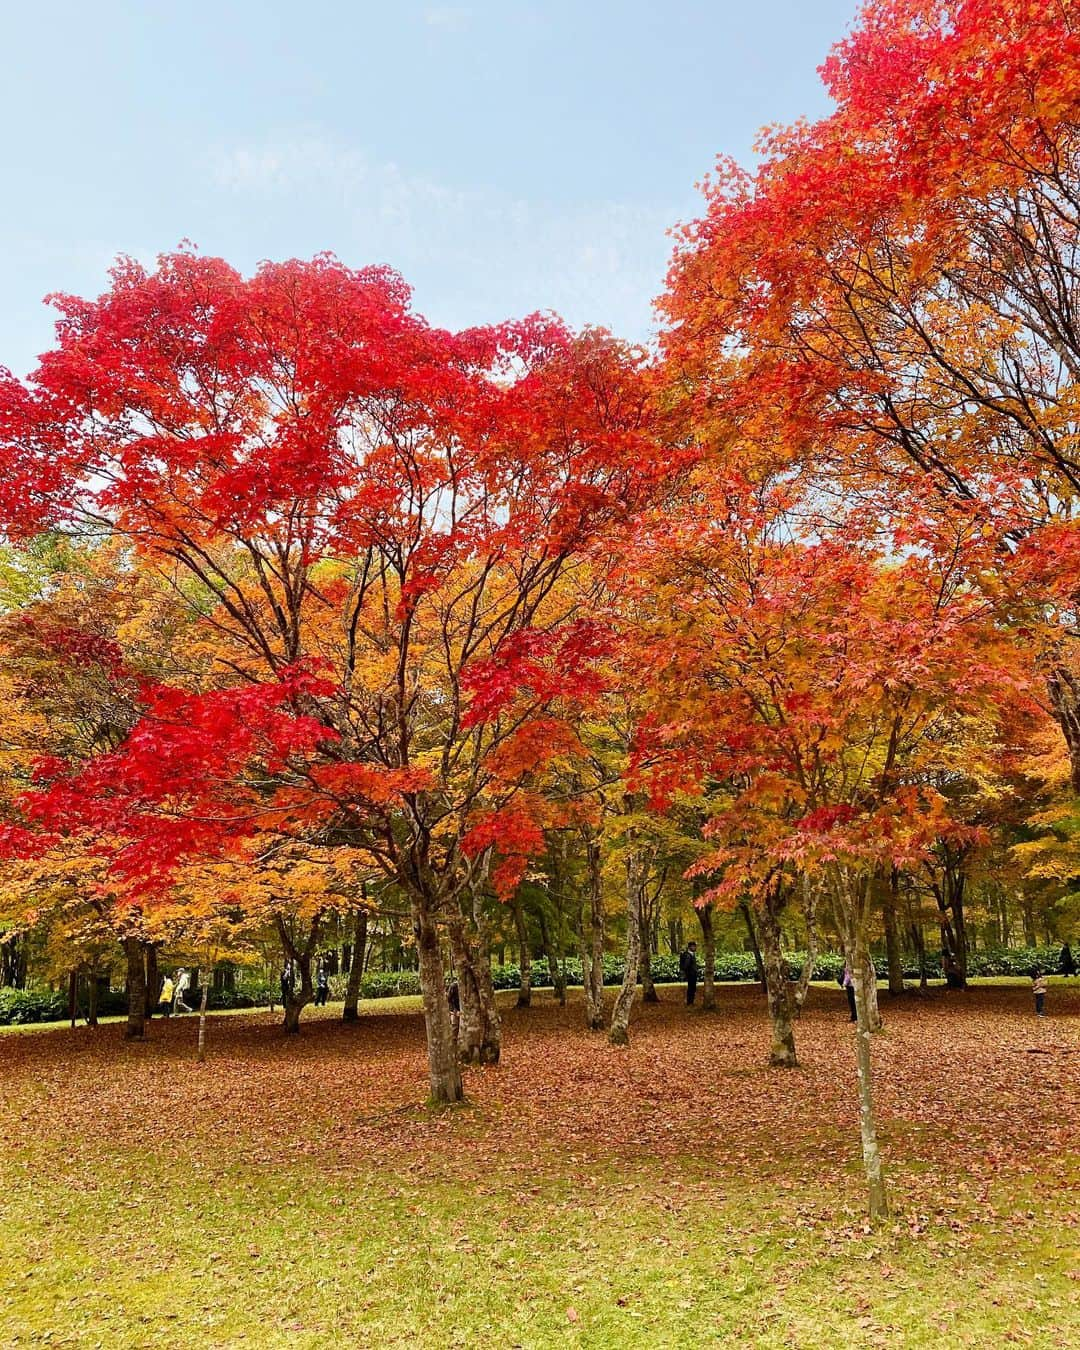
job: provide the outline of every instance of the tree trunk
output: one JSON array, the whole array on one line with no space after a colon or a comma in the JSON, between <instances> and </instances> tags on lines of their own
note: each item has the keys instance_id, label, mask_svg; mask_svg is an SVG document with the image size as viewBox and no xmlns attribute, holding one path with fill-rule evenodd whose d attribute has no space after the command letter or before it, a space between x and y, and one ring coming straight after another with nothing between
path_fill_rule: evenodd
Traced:
<instances>
[{"instance_id":1,"label":"tree trunk","mask_svg":"<svg viewBox=\"0 0 1080 1350\"><path fill-rule=\"evenodd\" d=\"M450 1017L443 964L431 898L415 891L410 897L411 915L419 960L419 970L428 1050L430 1097L433 1104L452 1104L464 1100L463 1086Z\"/></svg>"},{"instance_id":2,"label":"tree trunk","mask_svg":"<svg viewBox=\"0 0 1080 1350\"><path fill-rule=\"evenodd\" d=\"M198 974L200 985L200 997L198 1031L197 1052L197 1058L200 1063L205 1060L205 1040L207 1005L209 988L208 982L204 977L204 973L200 967Z\"/></svg>"},{"instance_id":3,"label":"tree trunk","mask_svg":"<svg viewBox=\"0 0 1080 1350\"><path fill-rule=\"evenodd\" d=\"M602 869L599 841L589 840L586 847L588 875L588 923L582 925L581 942L581 955L586 1024L589 1030L602 1030L604 1025L603 994L603 954L604 932Z\"/></svg>"},{"instance_id":4,"label":"tree trunk","mask_svg":"<svg viewBox=\"0 0 1080 1350\"><path fill-rule=\"evenodd\" d=\"M639 952L638 971L643 993L643 1002L653 1004L661 1002L651 974L652 950L652 938L650 927L643 914L639 920L640 935L639 940Z\"/></svg>"},{"instance_id":5,"label":"tree trunk","mask_svg":"<svg viewBox=\"0 0 1080 1350\"><path fill-rule=\"evenodd\" d=\"M615 1001L609 1033L609 1039L613 1045L624 1046L629 1044L628 1028L632 1007L636 993L638 969L641 950L641 912L642 882L640 874L640 858L632 849L626 861L626 891L627 923L625 964L623 981Z\"/></svg>"},{"instance_id":6,"label":"tree trunk","mask_svg":"<svg viewBox=\"0 0 1080 1350\"><path fill-rule=\"evenodd\" d=\"M283 950L292 967L294 982L297 969L302 977L298 993L294 986L287 996L284 1007L283 1031L287 1034L299 1034L302 1010L315 1000L311 966L320 930L320 919L317 915L311 922L307 941L303 947L298 947L291 937L283 919L277 915L276 922Z\"/></svg>"},{"instance_id":7,"label":"tree trunk","mask_svg":"<svg viewBox=\"0 0 1080 1350\"><path fill-rule=\"evenodd\" d=\"M158 972L158 948L156 944L147 942L145 946L145 1017L147 1022L151 1021L153 1013L157 1005L159 992L161 987Z\"/></svg>"},{"instance_id":8,"label":"tree trunk","mask_svg":"<svg viewBox=\"0 0 1080 1350\"><path fill-rule=\"evenodd\" d=\"M142 1039L145 1031L145 974L143 944L138 937L126 937L123 942L127 965L127 992L128 1012L125 1039Z\"/></svg>"},{"instance_id":9,"label":"tree trunk","mask_svg":"<svg viewBox=\"0 0 1080 1350\"><path fill-rule=\"evenodd\" d=\"M539 922L541 941L552 983L554 996L561 1006L565 1006L566 1000L566 985L564 973L552 945L546 916L542 907L539 912Z\"/></svg>"},{"instance_id":10,"label":"tree trunk","mask_svg":"<svg viewBox=\"0 0 1080 1350\"><path fill-rule=\"evenodd\" d=\"M356 1022L360 1016L358 1008L364 967L364 958L367 940L368 913L366 909L358 912L355 917L354 941L351 945L352 960L349 966L342 1017L344 1022Z\"/></svg>"},{"instance_id":11,"label":"tree trunk","mask_svg":"<svg viewBox=\"0 0 1080 1350\"><path fill-rule=\"evenodd\" d=\"M451 913L449 925L451 944L458 969L459 996L461 1005L457 1051L465 1062L495 1064L501 1058L501 1021L491 975L491 951L490 928L484 911L482 893L474 890L470 907L467 895L458 896L455 913Z\"/></svg>"},{"instance_id":12,"label":"tree trunk","mask_svg":"<svg viewBox=\"0 0 1080 1350\"><path fill-rule=\"evenodd\" d=\"M899 873L895 867L890 869L887 885L881 885L883 922L885 935L888 970L888 987L890 995L902 995L904 991L903 965L898 923L898 903Z\"/></svg>"},{"instance_id":13,"label":"tree trunk","mask_svg":"<svg viewBox=\"0 0 1080 1350\"><path fill-rule=\"evenodd\" d=\"M854 957L853 966L857 1020L856 1037L862 1155L868 1190L869 1212L872 1221L877 1222L888 1218L888 1206L873 1108L871 1074L871 1033L873 1029L870 993L865 973L873 969L865 936L858 924L853 936Z\"/></svg>"},{"instance_id":14,"label":"tree trunk","mask_svg":"<svg viewBox=\"0 0 1080 1350\"><path fill-rule=\"evenodd\" d=\"M754 958L757 980L767 993L767 980L765 967L752 913L748 902L744 897L738 904L743 917Z\"/></svg>"},{"instance_id":15,"label":"tree trunk","mask_svg":"<svg viewBox=\"0 0 1080 1350\"><path fill-rule=\"evenodd\" d=\"M715 931L713 921L713 907L711 902L701 906L696 906L696 912L702 930L704 959L703 1000L702 1006L706 1010L713 1010L716 1006L715 979Z\"/></svg>"},{"instance_id":16,"label":"tree trunk","mask_svg":"<svg viewBox=\"0 0 1080 1350\"><path fill-rule=\"evenodd\" d=\"M518 1008L528 1008L531 1004L531 959L526 918L523 905L520 897L516 897L513 903L513 913L519 948L519 989L517 1004Z\"/></svg>"},{"instance_id":17,"label":"tree trunk","mask_svg":"<svg viewBox=\"0 0 1080 1350\"><path fill-rule=\"evenodd\" d=\"M883 1025L879 1010L876 975L872 955L868 944L864 942L860 950L853 953L852 973L854 979L856 963L862 962L862 975L865 997L869 1030L875 1033L881 1030Z\"/></svg>"},{"instance_id":18,"label":"tree trunk","mask_svg":"<svg viewBox=\"0 0 1080 1350\"><path fill-rule=\"evenodd\" d=\"M100 976L98 975L95 962L90 969L88 985L88 1001L87 1024L95 1029L98 1025L98 1005Z\"/></svg>"},{"instance_id":19,"label":"tree trunk","mask_svg":"<svg viewBox=\"0 0 1080 1350\"><path fill-rule=\"evenodd\" d=\"M767 898L757 914L757 932L760 938L768 1009L771 1025L771 1042L769 1060L771 1067L798 1068L793 1026L793 1012L781 945L781 929L771 899Z\"/></svg>"},{"instance_id":20,"label":"tree trunk","mask_svg":"<svg viewBox=\"0 0 1080 1350\"><path fill-rule=\"evenodd\" d=\"M1021 894L1021 907L1025 944L1030 947L1038 946L1033 905L1029 896Z\"/></svg>"},{"instance_id":21,"label":"tree trunk","mask_svg":"<svg viewBox=\"0 0 1080 1350\"><path fill-rule=\"evenodd\" d=\"M76 968L72 968L69 978L69 1006L70 1028L74 1029L76 1025L77 1015L77 1006L78 972Z\"/></svg>"}]
</instances>

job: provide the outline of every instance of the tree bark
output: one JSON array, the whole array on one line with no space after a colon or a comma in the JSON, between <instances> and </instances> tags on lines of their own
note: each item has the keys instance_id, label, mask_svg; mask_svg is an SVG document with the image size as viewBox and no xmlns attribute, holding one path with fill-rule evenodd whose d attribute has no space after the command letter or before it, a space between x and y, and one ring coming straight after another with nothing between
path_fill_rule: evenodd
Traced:
<instances>
[{"instance_id":1,"label":"tree bark","mask_svg":"<svg viewBox=\"0 0 1080 1350\"><path fill-rule=\"evenodd\" d=\"M158 1001L160 986L158 971L158 948L156 944L148 942L145 946L145 1020L150 1022Z\"/></svg>"},{"instance_id":2,"label":"tree bark","mask_svg":"<svg viewBox=\"0 0 1080 1350\"><path fill-rule=\"evenodd\" d=\"M713 922L713 906L710 902L704 905L695 907L702 932L704 961L703 999L702 1007L706 1010L713 1010L716 1006L715 979L716 952L715 947L715 930Z\"/></svg>"},{"instance_id":3,"label":"tree bark","mask_svg":"<svg viewBox=\"0 0 1080 1350\"><path fill-rule=\"evenodd\" d=\"M888 988L891 996L903 995L904 990L903 965L898 923L898 904L899 872L894 866L890 871L887 884L881 887L883 921L885 935L888 972Z\"/></svg>"},{"instance_id":4,"label":"tree bark","mask_svg":"<svg viewBox=\"0 0 1080 1350\"><path fill-rule=\"evenodd\" d=\"M368 912L365 908L355 915L354 941L351 945L352 960L349 966L342 1017L344 1022L356 1022L359 1017L359 999L364 967L364 959L367 941Z\"/></svg>"},{"instance_id":5,"label":"tree bark","mask_svg":"<svg viewBox=\"0 0 1080 1350\"><path fill-rule=\"evenodd\" d=\"M77 1006L78 972L77 968L72 968L69 977L69 1006L70 1028L74 1029L76 1025L77 1015Z\"/></svg>"},{"instance_id":6,"label":"tree bark","mask_svg":"<svg viewBox=\"0 0 1080 1350\"><path fill-rule=\"evenodd\" d=\"M638 970L643 994L643 1002L653 1004L659 1003L660 999L651 974L652 944L650 927L643 914L639 919L640 934L639 939L639 952Z\"/></svg>"},{"instance_id":7,"label":"tree bark","mask_svg":"<svg viewBox=\"0 0 1080 1350\"><path fill-rule=\"evenodd\" d=\"M603 955L604 929L602 864L598 840L588 840L586 847L588 882L588 922L582 925L581 940L581 955L586 1024L589 1030L602 1030L604 1025L603 996Z\"/></svg>"},{"instance_id":8,"label":"tree bark","mask_svg":"<svg viewBox=\"0 0 1080 1350\"><path fill-rule=\"evenodd\" d=\"M623 980L614 1004L608 1040L614 1045L624 1046L629 1044L628 1029L631 1011L636 993L638 969L641 950L641 904L642 892L641 865L639 856L632 848L626 863L626 898L627 920L625 967Z\"/></svg>"},{"instance_id":9,"label":"tree bark","mask_svg":"<svg viewBox=\"0 0 1080 1350\"><path fill-rule=\"evenodd\" d=\"M539 912L539 922L541 941L552 983L554 997L561 1006L565 1006L566 1000L566 987L565 976L552 944L546 916L542 907Z\"/></svg>"},{"instance_id":10,"label":"tree bark","mask_svg":"<svg viewBox=\"0 0 1080 1350\"><path fill-rule=\"evenodd\" d=\"M444 971L432 899L425 894L414 891L410 898L411 915L419 962L419 970L428 1050L430 1097L433 1104L452 1104L464 1100L463 1085L450 1017Z\"/></svg>"},{"instance_id":11,"label":"tree bark","mask_svg":"<svg viewBox=\"0 0 1080 1350\"><path fill-rule=\"evenodd\" d=\"M768 1011L771 1025L770 1066L786 1068L798 1067L793 1025L793 1010L781 944L781 933L773 897L767 897L757 914L757 932L760 938Z\"/></svg>"},{"instance_id":12,"label":"tree bark","mask_svg":"<svg viewBox=\"0 0 1080 1350\"><path fill-rule=\"evenodd\" d=\"M519 989L517 1003L518 1008L528 1008L531 1004L531 955L529 945L527 923L523 905L520 897L516 897L513 903L513 914L519 949Z\"/></svg>"},{"instance_id":13,"label":"tree bark","mask_svg":"<svg viewBox=\"0 0 1080 1350\"><path fill-rule=\"evenodd\" d=\"M96 1028L98 1024L98 1005L100 976L97 974L96 961L91 965L88 983L88 1003L87 1022L88 1026Z\"/></svg>"},{"instance_id":14,"label":"tree bark","mask_svg":"<svg viewBox=\"0 0 1080 1350\"><path fill-rule=\"evenodd\" d=\"M862 924L855 924L852 938L854 952L853 973L857 1015L856 1038L862 1156L868 1191L869 1215L874 1223L888 1218L888 1202L877 1136L872 1096L871 1053L872 1014L866 972L873 969Z\"/></svg>"},{"instance_id":15,"label":"tree bark","mask_svg":"<svg viewBox=\"0 0 1080 1350\"><path fill-rule=\"evenodd\" d=\"M767 983L766 972L754 922L749 903L744 897L739 903L739 908L744 920L754 958L757 979L763 990L767 990Z\"/></svg>"},{"instance_id":16,"label":"tree bark","mask_svg":"<svg viewBox=\"0 0 1080 1350\"><path fill-rule=\"evenodd\" d=\"M207 1004L209 988L208 983L201 968L198 973L200 984L200 996L197 1049L197 1059L201 1064L205 1059L205 1043Z\"/></svg>"},{"instance_id":17,"label":"tree bark","mask_svg":"<svg viewBox=\"0 0 1080 1350\"><path fill-rule=\"evenodd\" d=\"M127 991L128 1013L125 1038L130 1040L143 1039L145 1030L145 974L143 944L138 937L125 937L123 943L127 966Z\"/></svg>"},{"instance_id":18,"label":"tree bark","mask_svg":"<svg viewBox=\"0 0 1080 1350\"><path fill-rule=\"evenodd\" d=\"M299 1034L302 1010L315 1000L311 966L320 930L320 917L316 916L311 923L307 940L302 948L294 942L282 917L278 914L276 921L283 950L293 969L294 978L298 969L301 977L300 988L298 992L293 988L286 1000L284 1008L283 1030L288 1034Z\"/></svg>"},{"instance_id":19,"label":"tree bark","mask_svg":"<svg viewBox=\"0 0 1080 1350\"><path fill-rule=\"evenodd\" d=\"M1021 894L1021 908L1025 942L1028 947L1038 946L1033 905L1029 896Z\"/></svg>"}]
</instances>

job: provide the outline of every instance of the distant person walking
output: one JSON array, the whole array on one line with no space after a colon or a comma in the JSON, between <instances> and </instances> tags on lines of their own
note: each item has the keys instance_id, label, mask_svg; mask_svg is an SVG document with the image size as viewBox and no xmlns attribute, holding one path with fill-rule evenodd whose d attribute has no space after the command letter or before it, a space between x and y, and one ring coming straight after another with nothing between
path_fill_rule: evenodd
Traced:
<instances>
[{"instance_id":1,"label":"distant person walking","mask_svg":"<svg viewBox=\"0 0 1080 1350\"><path fill-rule=\"evenodd\" d=\"M294 988L294 982L293 969L291 963L287 961L284 965L280 979L281 999L283 1006L287 1007L291 1001Z\"/></svg>"},{"instance_id":2,"label":"distant person walking","mask_svg":"<svg viewBox=\"0 0 1080 1350\"><path fill-rule=\"evenodd\" d=\"M690 941L680 957L679 963L680 975L686 982L686 1002L689 1007L695 1003L698 974L696 951L696 942Z\"/></svg>"},{"instance_id":3,"label":"distant person walking","mask_svg":"<svg viewBox=\"0 0 1080 1350\"><path fill-rule=\"evenodd\" d=\"M180 967L177 976L174 999L174 1009L177 1013L186 1012L191 1012L192 1008L185 1002L185 996L191 985L191 978L186 969Z\"/></svg>"},{"instance_id":4,"label":"distant person walking","mask_svg":"<svg viewBox=\"0 0 1080 1350\"><path fill-rule=\"evenodd\" d=\"M1047 989L1047 983L1046 978L1039 969L1032 974L1032 990L1034 995L1036 1016L1045 1016L1045 1000Z\"/></svg>"},{"instance_id":5,"label":"distant person walking","mask_svg":"<svg viewBox=\"0 0 1080 1350\"><path fill-rule=\"evenodd\" d=\"M1059 972L1066 977L1070 977L1075 975L1077 971L1077 964L1072 952L1070 944L1067 941L1062 947L1059 960Z\"/></svg>"},{"instance_id":6,"label":"distant person walking","mask_svg":"<svg viewBox=\"0 0 1080 1350\"><path fill-rule=\"evenodd\" d=\"M329 974L325 961L318 966L316 977L316 985L315 1006L325 1006L328 1000L329 992Z\"/></svg>"},{"instance_id":7,"label":"distant person walking","mask_svg":"<svg viewBox=\"0 0 1080 1350\"><path fill-rule=\"evenodd\" d=\"M846 962L839 981L845 992L849 1009L849 1020L853 1023L857 1022L856 998L852 971L851 971L850 963Z\"/></svg>"},{"instance_id":8,"label":"distant person walking","mask_svg":"<svg viewBox=\"0 0 1080 1350\"><path fill-rule=\"evenodd\" d=\"M172 1006L175 989L174 982L170 976L166 975L163 983L159 998L159 1007L162 1015L168 1017L172 1010Z\"/></svg>"}]
</instances>

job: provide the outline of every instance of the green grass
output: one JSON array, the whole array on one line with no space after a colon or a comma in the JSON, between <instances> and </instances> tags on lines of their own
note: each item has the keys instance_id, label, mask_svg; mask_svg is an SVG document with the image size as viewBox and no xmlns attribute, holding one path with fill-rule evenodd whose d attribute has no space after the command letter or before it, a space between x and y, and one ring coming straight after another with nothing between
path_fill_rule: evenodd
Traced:
<instances>
[{"instance_id":1,"label":"green grass","mask_svg":"<svg viewBox=\"0 0 1080 1350\"><path fill-rule=\"evenodd\" d=\"M624 1346L640 1339L659 1345L714 1344L874 1346L999 1345L1015 1335L1034 1346L1066 1345L1080 1330L1076 1283L1061 1260L1064 1230L1031 1190L1002 1194L997 1201L1017 1214L1012 1230L956 1235L945 1225L910 1236L906 1219L872 1235L850 1221L801 1223L792 1216L789 1193L775 1185L728 1185L690 1165L669 1179L644 1170L618 1170L531 1186L520 1176L491 1175L478 1185L398 1183L373 1169L329 1177L310 1165L283 1170L187 1163L178 1168L149 1155L96 1169L92 1179L60 1158L11 1178L4 1194L4 1253L0 1260L0 1319L6 1345L73 1345L117 1350L168 1343L315 1348L350 1340L362 1345ZM963 1264L962 1288L951 1267Z\"/></svg>"},{"instance_id":2,"label":"green grass","mask_svg":"<svg viewBox=\"0 0 1080 1350\"><path fill-rule=\"evenodd\" d=\"M1019 981L997 981L980 995L904 1000L887 1009L887 1034L877 1043L883 1143L896 1215L873 1232L862 1220L864 1200L853 1114L850 1031L836 987L816 991L798 1030L805 1068L794 1076L765 1070L761 1000L753 989L726 989L715 1017L687 1010L676 996L636 1013L630 1051L618 1052L581 1030L579 1006L558 1010L548 997L523 1014L507 993L505 1064L468 1073L470 1107L434 1116L424 1110L424 1046L414 998L371 1001L359 1026L343 1028L336 1009L313 1011L307 1035L284 1038L265 1014L218 1017L205 1066L193 1063L194 1017L172 1022L143 1045L126 1045L119 1027L24 1036L0 1045L0 1345L94 1347L246 1346L258 1350L344 1345L446 1347L795 1346L1064 1346L1080 1339L1080 1164L1070 1123L1080 1048L1077 993L1063 990L1056 1015L1038 1024Z\"/></svg>"}]
</instances>

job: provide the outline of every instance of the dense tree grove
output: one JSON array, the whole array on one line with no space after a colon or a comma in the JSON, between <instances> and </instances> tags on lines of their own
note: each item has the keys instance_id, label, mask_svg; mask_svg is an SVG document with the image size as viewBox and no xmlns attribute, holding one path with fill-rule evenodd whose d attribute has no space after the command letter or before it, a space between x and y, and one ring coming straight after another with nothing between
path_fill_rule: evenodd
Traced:
<instances>
[{"instance_id":1,"label":"dense tree grove","mask_svg":"<svg viewBox=\"0 0 1080 1350\"><path fill-rule=\"evenodd\" d=\"M541 316L450 334L415 314L405 282L387 269L351 270L330 257L261 266L251 278L188 249L147 268L123 259L99 300L58 297L57 341L28 380L0 377L2 844L0 983L60 982L93 1019L113 977L127 986L128 1035L144 1037L165 968L185 963L221 994L246 970L269 976L290 1032L328 974L353 1021L365 980L415 970L424 1008L432 1100L463 1099L462 1063L499 1060L498 982L510 951L524 1007L542 982L559 1000L579 981L588 1026L627 1043L635 998L699 935L706 1011L724 952L753 953L773 1066L797 1065L797 1018L817 962L846 961L853 977L862 1143L872 1215L888 1212L872 1099L871 1035L881 1024L876 968L894 995L935 968L962 989L981 949L1064 945L1080 933L1080 666L1075 618L1080 570L1080 23L1073 5L1025 0L874 0L822 70L836 109L822 121L768 132L753 173L723 160L705 186L705 216L679 231L655 354ZM622 983L605 1019L605 969Z\"/></svg>"}]
</instances>

